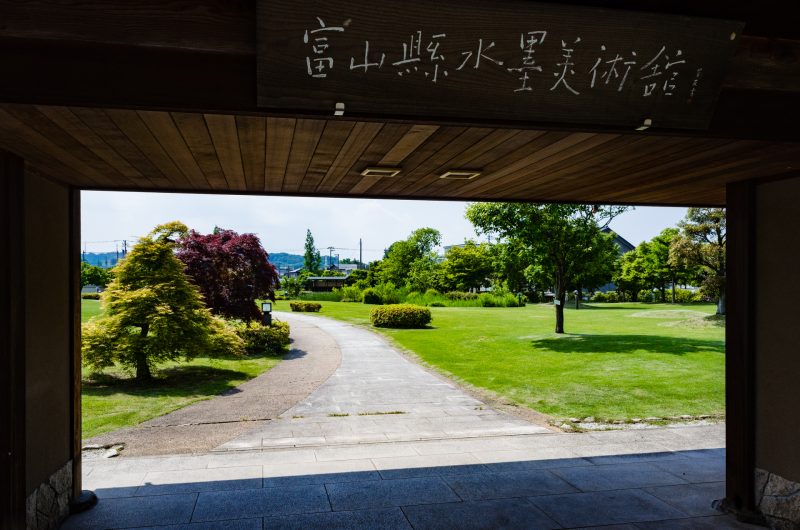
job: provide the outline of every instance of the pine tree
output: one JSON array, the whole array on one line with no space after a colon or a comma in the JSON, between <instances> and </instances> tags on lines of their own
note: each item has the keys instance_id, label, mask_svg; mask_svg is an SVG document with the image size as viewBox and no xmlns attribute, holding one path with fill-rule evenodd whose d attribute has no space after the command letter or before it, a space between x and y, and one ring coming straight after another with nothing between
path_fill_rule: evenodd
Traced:
<instances>
[{"instance_id":1,"label":"pine tree","mask_svg":"<svg viewBox=\"0 0 800 530\"><path fill-rule=\"evenodd\" d=\"M321 259L320 252L315 247L314 239L310 229L307 229L305 244L304 262L304 266L307 271L314 274L319 272L321 265Z\"/></svg>"}]
</instances>

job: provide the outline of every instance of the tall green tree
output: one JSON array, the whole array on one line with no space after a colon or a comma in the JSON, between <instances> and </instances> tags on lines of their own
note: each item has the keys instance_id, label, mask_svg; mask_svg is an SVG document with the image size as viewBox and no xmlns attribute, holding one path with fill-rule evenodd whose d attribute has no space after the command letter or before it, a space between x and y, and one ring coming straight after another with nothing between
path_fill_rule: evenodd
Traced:
<instances>
[{"instance_id":1,"label":"tall green tree","mask_svg":"<svg viewBox=\"0 0 800 530\"><path fill-rule=\"evenodd\" d=\"M487 244L478 244L473 241L466 241L464 245L450 247L445 254L445 258L441 265L441 272L442 282L446 290L455 291L466 291L472 289L478 289L489 284L490 277L493 272L493 263L491 250Z\"/></svg>"},{"instance_id":2,"label":"tall green tree","mask_svg":"<svg viewBox=\"0 0 800 530\"><path fill-rule=\"evenodd\" d=\"M679 223L680 235L670 245L670 258L676 265L700 268L702 277L701 289L708 296L717 299L717 314L725 314L726 251L726 220L725 209L719 208L689 208L685 219Z\"/></svg>"},{"instance_id":3,"label":"tall green tree","mask_svg":"<svg viewBox=\"0 0 800 530\"><path fill-rule=\"evenodd\" d=\"M322 261L319 251L316 249L314 239L310 229L307 229L307 232L305 240L304 253L304 266L307 271L313 274L319 273Z\"/></svg>"},{"instance_id":4,"label":"tall green tree","mask_svg":"<svg viewBox=\"0 0 800 530\"><path fill-rule=\"evenodd\" d=\"M241 353L243 342L206 308L199 292L183 271L184 265L174 254L176 240L187 233L185 225L176 222L156 227L149 235L143 238L114 269L115 277L101 297L106 316L91 321L83 326L82 341L83 363L98 370L119 363L135 370L137 380L146 381L152 379L152 369L157 363L180 358L191 358L201 354L214 355L226 353Z\"/></svg>"},{"instance_id":5,"label":"tall green tree","mask_svg":"<svg viewBox=\"0 0 800 530\"><path fill-rule=\"evenodd\" d=\"M398 241L394 243L387 249L386 254L375 274L381 283L392 283L397 286L407 285L413 269L417 278L424 278L435 267L437 259L435 249L441 245L441 233L437 230L427 227L414 230L406 240Z\"/></svg>"},{"instance_id":6,"label":"tall green tree","mask_svg":"<svg viewBox=\"0 0 800 530\"><path fill-rule=\"evenodd\" d=\"M588 205L526 203L475 203L468 206L466 215L479 233L495 233L504 238L515 241L529 249L532 260L552 277L555 297L556 319L555 333L564 333L564 307L569 289L575 287L587 270L587 263L591 263L600 246L594 244L601 232L601 227L628 208L613 206L600 207Z\"/></svg>"},{"instance_id":7,"label":"tall green tree","mask_svg":"<svg viewBox=\"0 0 800 530\"><path fill-rule=\"evenodd\" d=\"M87 285L95 285L99 287L106 287L113 277L111 270L92 265L86 262L81 262L81 268L80 272L81 276L81 286L83 287Z\"/></svg>"}]
</instances>

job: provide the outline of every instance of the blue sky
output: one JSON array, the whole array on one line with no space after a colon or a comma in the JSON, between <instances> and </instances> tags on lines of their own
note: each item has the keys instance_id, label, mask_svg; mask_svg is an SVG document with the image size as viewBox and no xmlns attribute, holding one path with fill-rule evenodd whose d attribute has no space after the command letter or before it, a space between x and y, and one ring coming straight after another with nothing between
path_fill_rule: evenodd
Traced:
<instances>
[{"instance_id":1,"label":"blue sky","mask_svg":"<svg viewBox=\"0 0 800 530\"><path fill-rule=\"evenodd\" d=\"M285 252L302 254L306 228L311 228L317 246L325 255L329 246L336 247L341 258L358 256L359 237L363 239L365 261L379 259L388 245L407 236L414 229L427 226L441 230L444 244L462 243L467 238L477 238L471 225L464 217L465 202L351 199L332 199L297 197L271 197L115 192L82 192L82 239L88 252L114 251L117 240L131 240L150 231L155 225L176 219L203 233L211 232L215 225L241 232L252 232L258 235L268 252ZM635 245L656 235L664 228L674 226L685 214L686 208L652 207L639 207L620 216L612 222L611 227Z\"/></svg>"}]
</instances>

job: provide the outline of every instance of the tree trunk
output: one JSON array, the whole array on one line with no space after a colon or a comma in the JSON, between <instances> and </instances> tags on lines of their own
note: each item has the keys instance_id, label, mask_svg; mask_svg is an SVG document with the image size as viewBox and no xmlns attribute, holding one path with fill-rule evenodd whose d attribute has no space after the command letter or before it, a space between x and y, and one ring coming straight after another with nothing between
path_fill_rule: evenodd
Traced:
<instances>
[{"instance_id":1,"label":"tree trunk","mask_svg":"<svg viewBox=\"0 0 800 530\"><path fill-rule=\"evenodd\" d=\"M723 290L720 294L717 305L717 310L716 314L719 315L725 315L726 313L726 298L725 293Z\"/></svg>"},{"instance_id":2,"label":"tree trunk","mask_svg":"<svg viewBox=\"0 0 800 530\"><path fill-rule=\"evenodd\" d=\"M557 294L555 299L556 319L556 323L555 332L560 334L564 333L564 308L566 301L566 293L562 292Z\"/></svg>"},{"instance_id":3,"label":"tree trunk","mask_svg":"<svg viewBox=\"0 0 800 530\"><path fill-rule=\"evenodd\" d=\"M151 380L152 376L144 348L140 348L135 354L136 368L136 380L145 382ZM140 337L143 343L149 331L149 324L144 324L141 329Z\"/></svg>"},{"instance_id":4,"label":"tree trunk","mask_svg":"<svg viewBox=\"0 0 800 530\"><path fill-rule=\"evenodd\" d=\"M671 288L672 296L672 302L670 303L675 304L676 302L676 290L675 279L673 279L672 282L672 290Z\"/></svg>"},{"instance_id":5,"label":"tree trunk","mask_svg":"<svg viewBox=\"0 0 800 530\"><path fill-rule=\"evenodd\" d=\"M579 284L576 291L575 310L579 309L580 305L580 301L582 296L582 288Z\"/></svg>"}]
</instances>

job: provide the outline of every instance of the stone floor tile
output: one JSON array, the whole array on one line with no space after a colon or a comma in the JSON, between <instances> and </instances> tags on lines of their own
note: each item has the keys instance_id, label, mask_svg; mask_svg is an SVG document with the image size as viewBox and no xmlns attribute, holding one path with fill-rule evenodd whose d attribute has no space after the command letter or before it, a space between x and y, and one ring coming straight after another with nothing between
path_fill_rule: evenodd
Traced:
<instances>
[{"instance_id":1,"label":"stone floor tile","mask_svg":"<svg viewBox=\"0 0 800 530\"><path fill-rule=\"evenodd\" d=\"M542 448L535 449L496 451L476 451L471 453L481 462L489 465L494 464L511 463L520 464L527 463L539 468L578 465L588 465L589 463L585 460L576 456L575 453L568 448Z\"/></svg>"},{"instance_id":2,"label":"stone floor tile","mask_svg":"<svg viewBox=\"0 0 800 530\"><path fill-rule=\"evenodd\" d=\"M488 471L475 457L468 453L457 454L435 455L372 459L382 478L391 479L430 476L440 476L446 474L457 474L480 473Z\"/></svg>"},{"instance_id":3,"label":"stone floor tile","mask_svg":"<svg viewBox=\"0 0 800 530\"><path fill-rule=\"evenodd\" d=\"M62 526L62 530L88 530L176 524L189 522L198 494L180 494L145 497L109 498L102 500L92 509L69 517Z\"/></svg>"},{"instance_id":4,"label":"stone floor tile","mask_svg":"<svg viewBox=\"0 0 800 530\"><path fill-rule=\"evenodd\" d=\"M251 489L262 487L262 466L245 466L241 467L226 467L197 470L149 472L145 477L143 482L136 492L137 496L215 491Z\"/></svg>"},{"instance_id":5,"label":"stone floor tile","mask_svg":"<svg viewBox=\"0 0 800 530\"><path fill-rule=\"evenodd\" d=\"M402 508L415 530L457 529L462 530L506 530L553 529L561 527L526 499L503 499L483 501L411 506Z\"/></svg>"},{"instance_id":6,"label":"stone floor tile","mask_svg":"<svg viewBox=\"0 0 800 530\"><path fill-rule=\"evenodd\" d=\"M466 475L449 475L442 477L463 500L482 500L556 494L579 491L557 476L546 470L523 471L502 473L485 473Z\"/></svg>"},{"instance_id":7,"label":"stone floor tile","mask_svg":"<svg viewBox=\"0 0 800 530\"><path fill-rule=\"evenodd\" d=\"M725 498L725 482L720 482L701 484L692 484L644 488L644 491L653 495L690 516L718 515L718 512L711 505L714 500Z\"/></svg>"},{"instance_id":8,"label":"stone floor tile","mask_svg":"<svg viewBox=\"0 0 800 530\"><path fill-rule=\"evenodd\" d=\"M293 464L264 466L264 487L276 487L297 486L311 484L322 484L340 482L352 482L368 480L377 480L381 478L370 459L354 460L319 462L304 464Z\"/></svg>"},{"instance_id":9,"label":"stone floor tile","mask_svg":"<svg viewBox=\"0 0 800 530\"><path fill-rule=\"evenodd\" d=\"M582 491L594 491L624 489L666 485L685 484L684 480L649 463L634 463L630 464L562 468L551 469L551 471Z\"/></svg>"},{"instance_id":10,"label":"stone floor tile","mask_svg":"<svg viewBox=\"0 0 800 530\"><path fill-rule=\"evenodd\" d=\"M416 478L329 484L326 487L334 511L347 511L422 504L453 502L461 500L441 478L437 477Z\"/></svg>"},{"instance_id":11,"label":"stone floor tile","mask_svg":"<svg viewBox=\"0 0 800 530\"><path fill-rule=\"evenodd\" d=\"M715 515L717 516L700 517L637 523L637 528L644 530L749 530L763 530L763 526L752 525L738 521L731 516L725 515Z\"/></svg>"},{"instance_id":12,"label":"stone floor tile","mask_svg":"<svg viewBox=\"0 0 800 530\"><path fill-rule=\"evenodd\" d=\"M576 455L582 457L619 457L622 455L636 455L643 454L652 455L653 459L663 458L664 453L668 453L668 449L660 444L651 442L629 442L631 443L577 445L572 448Z\"/></svg>"},{"instance_id":13,"label":"stone floor tile","mask_svg":"<svg viewBox=\"0 0 800 530\"><path fill-rule=\"evenodd\" d=\"M118 472L107 470L95 470L93 474L88 477L84 477L82 488L94 491L99 499L126 497L135 495L136 490L143 482L147 472Z\"/></svg>"},{"instance_id":14,"label":"stone floor tile","mask_svg":"<svg viewBox=\"0 0 800 530\"><path fill-rule=\"evenodd\" d=\"M637 489L623 490L534 497L528 499L558 523L567 528L589 526L596 526L668 519L686 517L681 512L653 496Z\"/></svg>"},{"instance_id":15,"label":"stone floor tile","mask_svg":"<svg viewBox=\"0 0 800 530\"><path fill-rule=\"evenodd\" d=\"M398 508L391 509L363 511L337 512L322 513L277 517L268 517L264 519L264 530L398 530L412 530L402 511Z\"/></svg>"},{"instance_id":16,"label":"stone floor tile","mask_svg":"<svg viewBox=\"0 0 800 530\"><path fill-rule=\"evenodd\" d=\"M724 481L726 475L724 458L707 457L705 458L687 458L680 460L675 460L660 462L653 462L653 465L680 477L688 482L695 483L715 482Z\"/></svg>"},{"instance_id":17,"label":"stone floor tile","mask_svg":"<svg viewBox=\"0 0 800 530\"><path fill-rule=\"evenodd\" d=\"M209 521L242 518L286 515L329 511L331 508L323 485L310 485L299 487L273 488L264 488L248 490L201 493L199 494L193 516L191 521Z\"/></svg>"},{"instance_id":18,"label":"stone floor tile","mask_svg":"<svg viewBox=\"0 0 800 530\"><path fill-rule=\"evenodd\" d=\"M262 518L251 518L249 519L242 519L206 522L190 523L162 526L138 527L130 530L263 530L263 522Z\"/></svg>"}]
</instances>

